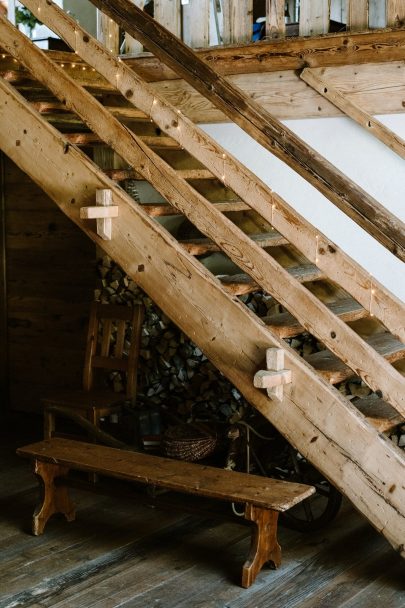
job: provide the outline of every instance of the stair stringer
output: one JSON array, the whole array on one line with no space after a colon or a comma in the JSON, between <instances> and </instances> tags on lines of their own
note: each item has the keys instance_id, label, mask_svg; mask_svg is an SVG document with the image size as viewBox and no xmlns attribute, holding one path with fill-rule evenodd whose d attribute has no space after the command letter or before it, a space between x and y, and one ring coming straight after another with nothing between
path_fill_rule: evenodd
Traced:
<instances>
[{"instance_id":1,"label":"stair stringer","mask_svg":"<svg viewBox=\"0 0 405 608\"><path fill-rule=\"evenodd\" d=\"M405 513L404 454L382 435L378 433L340 393L326 382L290 348L269 331L245 306L225 292L218 281L196 260L182 249L180 245L74 146L66 147L66 139L52 127L6 82L0 80L0 109L2 116L0 123L1 149L54 200L62 211L111 256L162 309L204 352L211 361L272 424L307 458L348 497L373 525L405 558ZM283 402L270 401L265 393L253 387L253 375L263 367L266 349L274 346L285 349L285 367L292 370L293 383L285 388ZM100 188L111 188L114 204L119 206L119 217L114 219L112 241L102 241L87 223L80 219L80 207L95 203L95 191Z\"/></svg>"}]
</instances>

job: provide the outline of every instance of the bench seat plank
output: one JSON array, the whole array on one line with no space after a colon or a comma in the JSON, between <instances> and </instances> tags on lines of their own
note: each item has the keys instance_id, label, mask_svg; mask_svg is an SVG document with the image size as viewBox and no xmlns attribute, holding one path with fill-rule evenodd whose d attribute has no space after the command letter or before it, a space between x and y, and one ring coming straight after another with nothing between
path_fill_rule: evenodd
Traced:
<instances>
[{"instance_id":1,"label":"bench seat plank","mask_svg":"<svg viewBox=\"0 0 405 608\"><path fill-rule=\"evenodd\" d=\"M158 486L177 491L243 503L247 502L256 506L281 512L288 509L314 493L315 489L310 486L235 472L230 472L222 469L140 453L121 450L104 446L55 437L17 449L17 453L22 456L60 465L71 469L99 473L124 480Z\"/></svg>"}]
</instances>

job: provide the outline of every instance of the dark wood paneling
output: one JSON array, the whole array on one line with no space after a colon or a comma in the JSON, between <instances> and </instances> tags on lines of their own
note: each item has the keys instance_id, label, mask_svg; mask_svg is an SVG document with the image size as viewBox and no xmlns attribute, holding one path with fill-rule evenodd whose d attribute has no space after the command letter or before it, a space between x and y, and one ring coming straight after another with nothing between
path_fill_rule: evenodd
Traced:
<instances>
[{"instance_id":1,"label":"dark wood paneling","mask_svg":"<svg viewBox=\"0 0 405 608\"><path fill-rule=\"evenodd\" d=\"M95 284L95 249L91 242L18 167L6 158L4 169L5 232L7 283L7 339L8 373L11 408L34 411L39 408L40 398L57 387L80 386L85 344L85 336L89 306Z\"/></svg>"}]
</instances>

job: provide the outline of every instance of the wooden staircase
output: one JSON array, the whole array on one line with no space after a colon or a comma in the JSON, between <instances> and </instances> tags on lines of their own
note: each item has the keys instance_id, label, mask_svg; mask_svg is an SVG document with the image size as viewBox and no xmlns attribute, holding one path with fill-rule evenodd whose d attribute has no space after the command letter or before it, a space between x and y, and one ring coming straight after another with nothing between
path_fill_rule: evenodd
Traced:
<instances>
[{"instance_id":1,"label":"wooden staircase","mask_svg":"<svg viewBox=\"0 0 405 608\"><path fill-rule=\"evenodd\" d=\"M283 433L288 440L348 497L405 557L405 519L404 454L381 432L391 430L405 418L405 349L404 304L373 278L230 155L167 102L119 59L111 55L73 20L47 0L25 0L26 6L70 45L87 64L87 70L95 69L135 107L125 112L107 108L69 76L4 19L0 19L1 47L38 80L34 97L33 86L16 88L0 80L1 146L5 153L35 180L60 207L130 275L258 409ZM283 401L269 399L265 392L253 387L253 376L263 367L267 348L283 348L286 368L292 370L292 384L284 387ZM90 221L81 218L80 208L94 206L96 190L109 189L119 215L113 219L113 239L101 240ZM262 289L279 303L282 312L258 319L238 297ZM166 201L144 204L132 200L118 184L129 179L147 180ZM332 386L350 378L362 379L375 393L370 397L351 402ZM183 214L199 232L191 238L174 238L161 224L161 218ZM98 168L85 154L104 143L123 159L124 168ZM309 331L325 348L304 358L289 346L288 339ZM235 271L215 277L199 260L219 251ZM365 319L373 331L365 330Z\"/></svg>"}]
</instances>

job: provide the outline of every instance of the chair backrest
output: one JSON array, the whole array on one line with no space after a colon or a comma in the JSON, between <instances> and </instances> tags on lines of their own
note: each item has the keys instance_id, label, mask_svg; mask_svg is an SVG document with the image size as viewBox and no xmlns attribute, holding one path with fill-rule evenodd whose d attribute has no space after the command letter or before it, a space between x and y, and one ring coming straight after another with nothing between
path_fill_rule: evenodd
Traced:
<instances>
[{"instance_id":1,"label":"chair backrest","mask_svg":"<svg viewBox=\"0 0 405 608\"><path fill-rule=\"evenodd\" d=\"M91 306L83 378L83 390L91 390L94 382L94 370L98 368L112 371L116 370L122 372L126 377L126 389L125 394L128 399L135 399L137 384L137 369L140 347L142 323L145 311L141 305L132 306L103 304L93 302Z\"/></svg>"}]
</instances>

